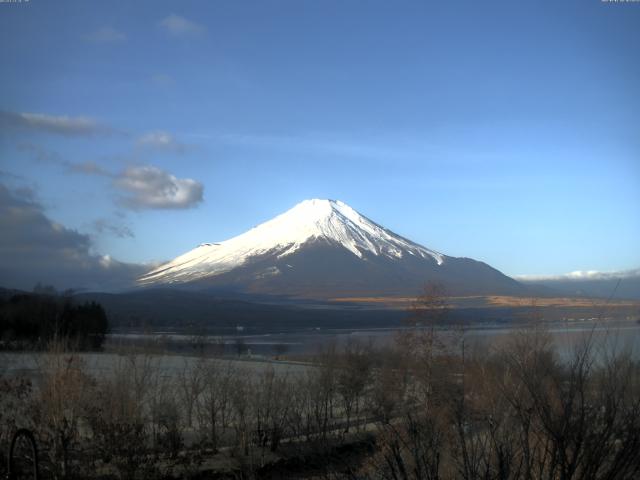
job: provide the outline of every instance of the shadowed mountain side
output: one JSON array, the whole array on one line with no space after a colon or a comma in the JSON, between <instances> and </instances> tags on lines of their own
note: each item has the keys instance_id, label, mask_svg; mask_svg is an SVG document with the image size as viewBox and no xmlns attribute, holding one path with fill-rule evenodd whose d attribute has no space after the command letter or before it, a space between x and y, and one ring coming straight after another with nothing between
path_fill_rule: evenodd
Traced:
<instances>
[{"instance_id":1,"label":"shadowed mountain side","mask_svg":"<svg viewBox=\"0 0 640 480\"><path fill-rule=\"evenodd\" d=\"M281 257L276 250L249 259L245 264L230 271L191 282L189 285L196 288L225 287L248 293L284 295L311 298L329 298L339 296L417 294L425 283L431 281L443 284L451 295L484 295L495 294L516 295L527 294L527 288L521 284L484 263L466 258L447 257L440 266L433 258L406 255L399 259L364 252L361 258L329 240L314 240L306 243L294 253Z\"/></svg>"}]
</instances>

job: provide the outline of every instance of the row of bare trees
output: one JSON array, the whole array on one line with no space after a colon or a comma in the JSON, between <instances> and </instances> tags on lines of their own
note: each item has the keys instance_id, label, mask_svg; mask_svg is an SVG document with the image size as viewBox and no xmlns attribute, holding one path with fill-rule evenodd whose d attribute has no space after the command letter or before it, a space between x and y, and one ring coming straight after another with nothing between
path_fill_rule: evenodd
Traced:
<instances>
[{"instance_id":1,"label":"row of bare trees","mask_svg":"<svg viewBox=\"0 0 640 480\"><path fill-rule=\"evenodd\" d=\"M526 479L640 479L640 365L630 352L614 352L597 342L591 333L576 345L570 355L560 359L548 332L534 328L512 334L499 348L462 351L462 341L457 355L442 350L435 355L425 350L412 352L405 371L411 381L395 414L378 426L378 453L362 470L357 478L378 479Z\"/></svg>"},{"instance_id":2,"label":"row of bare trees","mask_svg":"<svg viewBox=\"0 0 640 480\"><path fill-rule=\"evenodd\" d=\"M252 478L281 452L330 452L366 438L374 451L368 457L328 463L319 474L325 478L378 479L526 479L640 479L640 366L631 354L606 349L587 333L570 354L560 358L548 333L538 328L512 333L502 344L489 348L469 347L464 330L449 326L446 332L424 321L431 313L440 316L443 306L424 303L414 329L405 330L389 348L350 342L340 348L332 345L314 357L312 364L291 368L201 357L179 358L137 353L111 356L107 366L88 368L88 356L67 351L55 344L41 359L37 377L30 379L8 374L0 377L0 453L4 455L11 432L25 426L35 431L43 453L43 470L49 478L162 478L171 475L188 479L204 468L217 469L211 460L222 456L236 460L238 476Z\"/></svg>"},{"instance_id":3,"label":"row of bare trees","mask_svg":"<svg viewBox=\"0 0 640 480\"><path fill-rule=\"evenodd\" d=\"M361 414L371 369L369 350L354 343L339 355L334 348L319 355L317 366L301 366L291 371L285 366L246 367L244 362L203 357L167 357L139 352L120 355L87 355L67 350L65 342L52 343L47 352L38 356L36 372L28 377L0 373L2 392L0 400L0 453L4 458L12 432L21 426L33 429L42 452L42 470L51 478L85 478L94 474L115 475L119 478L151 478L164 472L185 472L205 454L212 455L221 450L236 456L252 456L252 465L262 466L270 452L277 451L282 441L295 445L310 442L326 444L350 428L354 418ZM103 359L96 365L90 365L97 357Z\"/></svg>"}]
</instances>

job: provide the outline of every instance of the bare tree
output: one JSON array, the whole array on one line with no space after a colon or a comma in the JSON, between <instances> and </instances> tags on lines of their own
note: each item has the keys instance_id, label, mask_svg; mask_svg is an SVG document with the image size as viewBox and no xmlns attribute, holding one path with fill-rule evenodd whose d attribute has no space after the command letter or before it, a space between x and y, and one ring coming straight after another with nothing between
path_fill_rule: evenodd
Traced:
<instances>
[{"instance_id":1,"label":"bare tree","mask_svg":"<svg viewBox=\"0 0 640 480\"><path fill-rule=\"evenodd\" d=\"M149 414L153 409L152 400L156 397L154 387L158 373L157 364L151 356L134 354L122 357L114 364L111 374L101 378L96 387L87 419L91 430L91 439L93 447L100 454L91 455L95 460L113 465L122 479L133 479L140 475L147 478L157 474L158 468L158 459L148 448L149 429L152 424Z\"/></svg>"},{"instance_id":2,"label":"bare tree","mask_svg":"<svg viewBox=\"0 0 640 480\"><path fill-rule=\"evenodd\" d=\"M181 401L185 408L186 422L187 427L192 428L193 426L194 413L198 399L204 388L204 383L203 374L204 370L202 365L206 360L201 358L194 361L190 358L186 357L182 359L183 364L181 369L177 378L177 384Z\"/></svg>"},{"instance_id":3,"label":"bare tree","mask_svg":"<svg viewBox=\"0 0 640 480\"><path fill-rule=\"evenodd\" d=\"M66 478L78 472L72 472L72 458L80 449L81 426L87 404L87 397L93 384L85 371L85 364L80 356L66 349L66 342L55 339L50 343L44 362L40 366L43 376L33 404L33 422L37 427L38 441L45 447L44 451L53 478Z\"/></svg>"},{"instance_id":4,"label":"bare tree","mask_svg":"<svg viewBox=\"0 0 640 480\"><path fill-rule=\"evenodd\" d=\"M340 398L345 417L345 432L349 431L353 415L358 416L360 409L361 399L370 380L372 365L372 349L371 345L363 345L354 341L349 341L345 346L342 354L336 380L337 384L336 390Z\"/></svg>"},{"instance_id":5,"label":"bare tree","mask_svg":"<svg viewBox=\"0 0 640 480\"><path fill-rule=\"evenodd\" d=\"M215 361L208 361L200 364L202 380L202 391L197 402L197 409L199 424L205 431L205 435L214 451L218 449L220 436L228 426L231 409L232 388L235 384L236 370L231 362L223 363Z\"/></svg>"},{"instance_id":6,"label":"bare tree","mask_svg":"<svg viewBox=\"0 0 640 480\"><path fill-rule=\"evenodd\" d=\"M277 343L273 345L272 349L276 359L280 359L281 355L282 356L289 351L289 345L288 345L284 343Z\"/></svg>"},{"instance_id":7,"label":"bare tree","mask_svg":"<svg viewBox=\"0 0 640 480\"><path fill-rule=\"evenodd\" d=\"M232 424L236 434L236 445L245 455L249 455L251 423L251 409L250 397L251 385L250 376L245 372L238 370L236 375L233 379L231 385L230 396L232 408Z\"/></svg>"}]
</instances>

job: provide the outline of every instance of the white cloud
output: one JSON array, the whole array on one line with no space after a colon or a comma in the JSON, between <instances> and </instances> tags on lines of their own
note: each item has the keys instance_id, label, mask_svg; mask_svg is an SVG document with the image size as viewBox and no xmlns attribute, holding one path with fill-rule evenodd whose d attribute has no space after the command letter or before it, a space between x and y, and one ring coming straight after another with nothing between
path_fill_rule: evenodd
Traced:
<instances>
[{"instance_id":1,"label":"white cloud","mask_svg":"<svg viewBox=\"0 0 640 480\"><path fill-rule=\"evenodd\" d=\"M156 131L152 132L149 132L139 137L136 143L138 147L164 151L169 151L178 153L182 153L186 150L187 146L177 141L173 135L165 131Z\"/></svg>"},{"instance_id":2,"label":"white cloud","mask_svg":"<svg viewBox=\"0 0 640 480\"><path fill-rule=\"evenodd\" d=\"M123 193L120 202L125 207L136 210L145 209L182 209L191 208L202 202L204 187L200 182L188 178L180 179L154 166L136 166L128 168L116 177L114 183L115 187Z\"/></svg>"},{"instance_id":3,"label":"white cloud","mask_svg":"<svg viewBox=\"0 0 640 480\"><path fill-rule=\"evenodd\" d=\"M112 174L96 163L92 161L87 161L78 163L65 162L65 165L70 172L83 174L87 175L112 176Z\"/></svg>"},{"instance_id":4,"label":"white cloud","mask_svg":"<svg viewBox=\"0 0 640 480\"><path fill-rule=\"evenodd\" d=\"M127 37L124 33L117 30L112 27L108 26L104 26L90 33L86 36L87 40L98 43L119 43L125 41Z\"/></svg>"},{"instance_id":5,"label":"white cloud","mask_svg":"<svg viewBox=\"0 0 640 480\"><path fill-rule=\"evenodd\" d=\"M0 126L7 128L12 128L43 132L71 136L89 136L99 134L112 133L112 129L89 117L83 117L57 116L39 113L23 113L0 111Z\"/></svg>"},{"instance_id":6,"label":"white cloud","mask_svg":"<svg viewBox=\"0 0 640 480\"><path fill-rule=\"evenodd\" d=\"M77 173L89 175L112 176L112 174L95 162L91 161L75 162L71 162L65 159L55 151L46 148L34 143L26 142L18 144L18 149L31 154L34 160L44 163L56 164L62 167L67 171L73 173Z\"/></svg>"},{"instance_id":7,"label":"white cloud","mask_svg":"<svg viewBox=\"0 0 640 480\"><path fill-rule=\"evenodd\" d=\"M157 167L150 165L141 165L132 166L118 173L113 172L92 161L76 162L71 162L62 158L55 152L44 149L36 144L20 144L20 149L32 153L35 159L39 161L56 164L64 168L67 172L76 174L100 176L111 180L111 184L120 194L118 201L120 205L133 210L152 209L185 209L194 207L203 200L204 186L199 182L190 178L181 179ZM139 146L149 147L158 150L168 150L183 152L188 146L179 143L169 134L165 132L153 132L141 137L138 141ZM124 229L117 229L100 222L93 226L101 233L107 232L120 236L132 236Z\"/></svg>"},{"instance_id":8,"label":"white cloud","mask_svg":"<svg viewBox=\"0 0 640 480\"><path fill-rule=\"evenodd\" d=\"M100 234L109 234L119 238L134 238L135 236L132 230L128 226L114 223L106 219L101 218L97 220L92 224L96 232Z\"/></svg>"},{"instance_id":9,"label":"white cloud","mask_svg":"<svg viewBox=\"0 0 640 480\"><path fill-rule=\"evenodd\" d=\"M574 271L569 273L557 275L516 275L512 278L522 281L529 281L533 282L538 281L575 281L598 280L606 280L622 278L627 278L640 276L640 268L628 270L609 272L603 272L594 270L582 271Z\"/></svg>"},{"instance_id":10,"label":"white cloud","mask_svg":"<svg viewBox=\"0 0 640 480\"><path fill-rule=\"evenodd\" d=\"M177 36L199 35L205 32L205 27L176 14L171 14L161 21L160 21L158 25L172 35Z\"/></svg>"},{"instance_id":11,"label":"white cloud","mask_svg":"<svg viewBox=\"0 0 640 480\"><path fill-rule=\"evenodd\" d=\"M296 136L292 135L263 135L223 133L212 134L202 133L191 136L205 138L212 138L220 142L243 147L267 149L307 154L323 154L335 156L346 156L354 158L380 160L384 161L413 160L422 162L426 156L431 156L438 152L435 146L427 142L401 137L362 137L358 139L350 138L338 135L312 134Z\"/></svg>"}]
</instances>

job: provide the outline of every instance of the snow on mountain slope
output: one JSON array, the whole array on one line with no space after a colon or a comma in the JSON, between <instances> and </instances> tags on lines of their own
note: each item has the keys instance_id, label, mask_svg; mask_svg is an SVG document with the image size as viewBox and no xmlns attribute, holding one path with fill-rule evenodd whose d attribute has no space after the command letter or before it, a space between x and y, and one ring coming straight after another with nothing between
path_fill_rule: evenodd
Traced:
<instances>
[{"instance_id":1,"label":"snow on mountain slope","mask_svg":"<svg viewBox=\"0 0 640 480\"><path fill-rule=\"evenodd\" d=\"M251 259L269 253L280 259L296 252L305 244L319 239L341 246L359 258L369 255L398 259L408 256L430 259L438 265L442 265L447 257L437 252L430 250L393 233L361 215L343 202L331 200L313 199L301 202L288 211L240 235L220 243L205 243L141 277L139 281L141 285L184 283L223 274L243 265Z\"/></svg>"}]
</instances>

